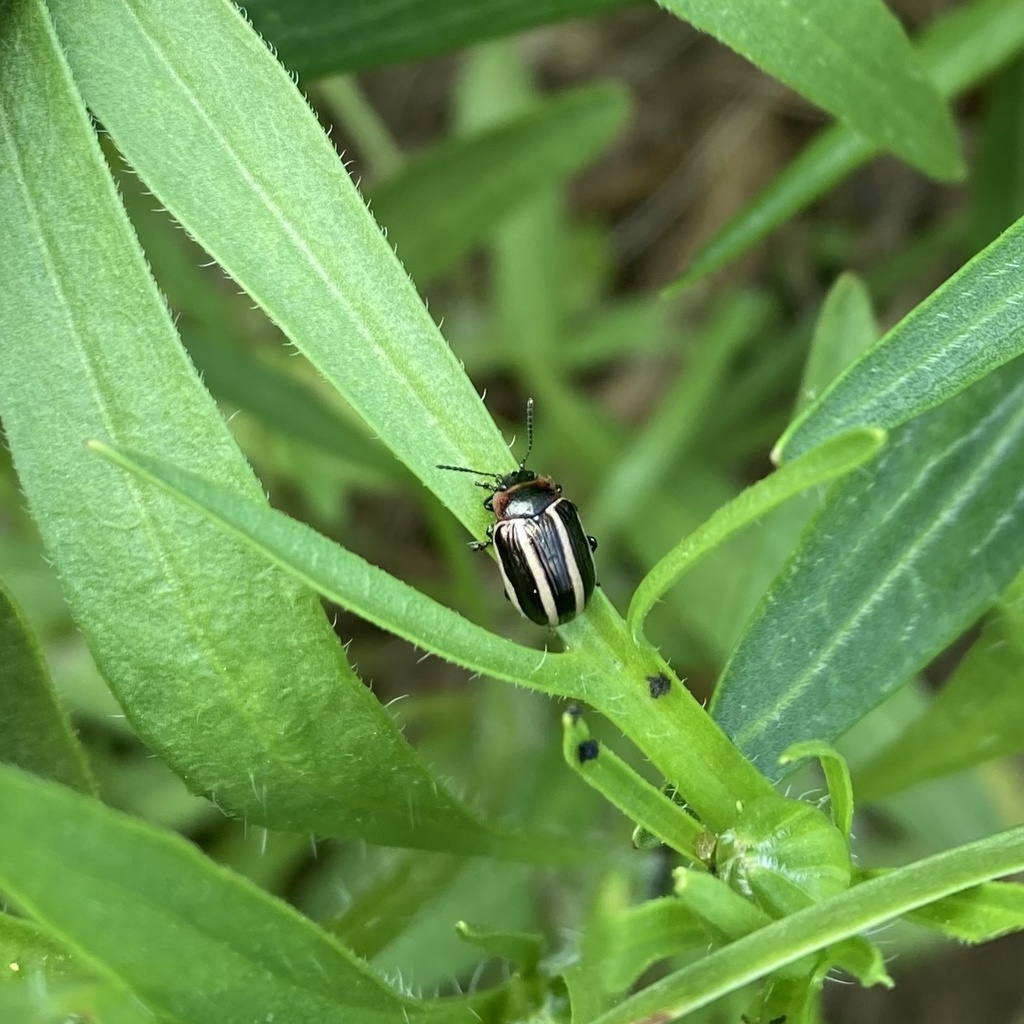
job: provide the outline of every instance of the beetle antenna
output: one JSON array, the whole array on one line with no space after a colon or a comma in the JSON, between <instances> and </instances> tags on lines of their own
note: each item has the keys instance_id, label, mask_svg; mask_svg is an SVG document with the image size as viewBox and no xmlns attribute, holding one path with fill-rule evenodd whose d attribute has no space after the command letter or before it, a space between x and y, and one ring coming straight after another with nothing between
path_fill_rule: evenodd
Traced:
<instances>
[{"instance_id":1,"label":"beetle antenna","mask_svg":"<svg viewBox=\"0 0 1024 1024\"><path fill-rule=\"evenodd\" d=\"M501 475L493 472L481 471L470 468L438 464L435 468L452 471L470 473L480 476L489 477L499 480Z\"/></svg>"},{"instance_id":2,"label":"beetle antenna","mask_svg":"<svg viewBox=\"0 0 1024 1024\"><path fill-rule=\"evenodd\" d=\"M533 442L534 412L534 403L532 397L527 400L527 424L528 444L526 452L520 463L520 469L522 469L529 457L532 450Z\"/></svg>"}]
</instances>

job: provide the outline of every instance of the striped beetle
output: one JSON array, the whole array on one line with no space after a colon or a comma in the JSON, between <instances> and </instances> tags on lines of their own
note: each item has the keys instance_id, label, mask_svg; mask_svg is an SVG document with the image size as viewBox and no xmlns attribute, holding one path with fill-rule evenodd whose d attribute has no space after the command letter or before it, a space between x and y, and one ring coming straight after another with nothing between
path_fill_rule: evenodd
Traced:
<instances>
[{"instance_id":1,"label":"striped beetle","mask_svg":"<svg viewBox=\"0 0 1024 1024\"><path fill-rule=\"evenodd\" d=\"M527 402L527 451L517 470L504 475L444 464L436 468L494 478L495 483L480 482L476 485L492 492L483 504L496 518L488 528L486 540L471 543L476 551L494 544L507 598L523 616L540 625L556 626L568 622L584 611L596 584L593 554L598 542L585 534L576 505L561 496L563 489L550 478L524 468L533 444L533 398Z\"/></svg>"}]
</instances>

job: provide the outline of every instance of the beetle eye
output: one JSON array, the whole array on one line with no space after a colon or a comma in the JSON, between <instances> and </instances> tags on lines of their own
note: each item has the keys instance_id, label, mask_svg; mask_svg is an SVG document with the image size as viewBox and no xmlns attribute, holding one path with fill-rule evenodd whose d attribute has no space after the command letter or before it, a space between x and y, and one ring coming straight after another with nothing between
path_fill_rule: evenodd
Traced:
<instances>
[{"instance_id":1,"label":"beetle eye","mask_svg":"<svg viewBox=\"0 0 1024 1024\"><path fill-rule=\"evenodd\" d=\"M484 501L483 506L488 512L493 512L493 495Z\"/></svg>"}]
</instances>

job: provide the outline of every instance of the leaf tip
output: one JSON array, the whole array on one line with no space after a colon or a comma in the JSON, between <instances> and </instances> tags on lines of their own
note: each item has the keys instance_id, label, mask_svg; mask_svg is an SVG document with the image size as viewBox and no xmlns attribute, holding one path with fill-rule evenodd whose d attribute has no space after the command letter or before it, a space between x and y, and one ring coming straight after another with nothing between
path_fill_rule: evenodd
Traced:
<instances>
[{"instance_id":1,"label":"leaf tip","mask_svg":"<svg viewBox=\"0 0 1024 1024\"><path fill-rule=\"evenodd\" d=\"M706 275L705 271L698 265L692 262L683 267L678 276L660 289L659 297L662 301L674 298L688 289Z\"/></svg>"},{"instance_id":2,"label":"leaf tip","mask_svg":"<svg viewBox=\"0 0 1024 1024\"><path fill-rule=\"evenodd\" d=\"M97 439L92 438L86 440L84 443L85 448L92 452L109 458L114 453L109 445Z\"/></svg>"}]
</instances>

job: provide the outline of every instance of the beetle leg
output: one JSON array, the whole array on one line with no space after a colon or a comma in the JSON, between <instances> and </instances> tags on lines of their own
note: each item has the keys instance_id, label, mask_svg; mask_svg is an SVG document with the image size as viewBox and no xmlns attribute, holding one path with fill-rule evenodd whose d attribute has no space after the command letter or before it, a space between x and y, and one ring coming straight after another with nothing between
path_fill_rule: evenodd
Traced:
<instances>
[{"instance_id":1,"label":"beetle leg","mask_svg":"<svg viewBox=\"0 0 1024 1024\"><path fill-rule=\"evenodd\" d=\"M592 552L597 551L598 543L595 537L587 535L587 540Z\"/></svg>"},{"instance_id":2,"label":"beetle leg","mask_svg":"<svg viewBox=\"0 0 1024 1024\"><path fill-rule=\"evenodd\" d=\"M469 544L472 550L477 551L484 550L493 543L493 534L494 524L491 524L486 531L486 539L483 541L474 541Z\"/></svg>"}]
</instances>

